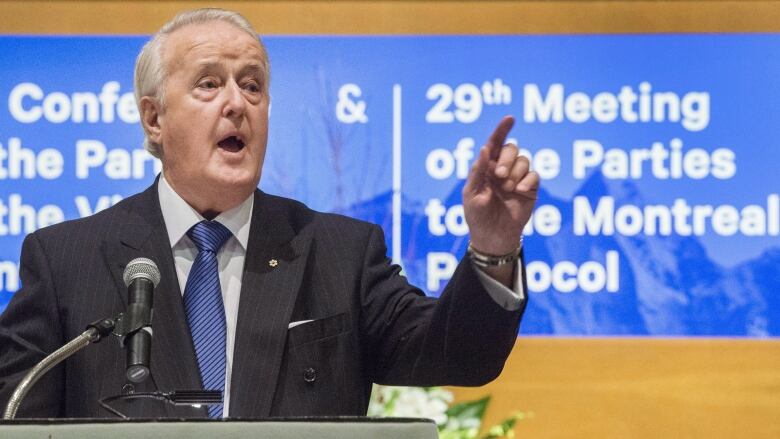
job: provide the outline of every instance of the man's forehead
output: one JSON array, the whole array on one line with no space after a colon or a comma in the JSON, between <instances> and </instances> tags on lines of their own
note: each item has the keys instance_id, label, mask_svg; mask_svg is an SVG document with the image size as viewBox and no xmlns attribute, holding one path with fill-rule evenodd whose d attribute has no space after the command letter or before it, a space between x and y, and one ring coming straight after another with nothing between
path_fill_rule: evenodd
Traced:
<instances>
[{"instance_id":1,"label":"man's forehead","mask_svg":"<svg viewBox=\"0 0 780 439\"><path fill-rule=\"evenodd\" d=\"M165 58L170 62L170 66L185 64L197 64L202 66L210 64L215 64L225 59L243 59L258 65L262 64L264 60L264 53L257 38L238 28L228 23L215 22L189 25L176 30L169 35L167 43Z\"/></svg>"}]
</instances>

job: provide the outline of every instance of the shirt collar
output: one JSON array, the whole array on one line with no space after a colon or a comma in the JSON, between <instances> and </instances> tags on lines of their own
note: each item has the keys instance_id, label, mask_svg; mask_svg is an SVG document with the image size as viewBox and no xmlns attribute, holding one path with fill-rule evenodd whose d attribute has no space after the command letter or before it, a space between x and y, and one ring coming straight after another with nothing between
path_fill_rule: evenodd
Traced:
<instances>
[{"instance_id":1,"label":"shirt collar","mask_svg":"<svg viewBox=\"0 0 780 439\"><path fill-rule=\"evenodd\" d=\"M189 205L168 183L162 173L158 185L158 196L171 247L175 247L191 227L205 218ZM249 231L254 202L254 195L252 194L239 205L218 215L214 220L219 222L231 231L232 235L236 238L245 251L247 248Z\"/></svg>"}]
</instances>

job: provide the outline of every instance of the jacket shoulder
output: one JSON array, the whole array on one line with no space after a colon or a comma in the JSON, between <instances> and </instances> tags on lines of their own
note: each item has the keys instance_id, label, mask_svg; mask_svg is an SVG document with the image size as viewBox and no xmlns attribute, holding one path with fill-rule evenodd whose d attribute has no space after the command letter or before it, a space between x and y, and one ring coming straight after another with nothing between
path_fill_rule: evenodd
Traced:
<instances>
[{"instance_id":1,"label":"jacket shoulder","mask_svg":"<svg viewBox=\"0 0 780 439\"><path fill-rule=\"evenodd\" d=\"M345 234L345 240L347 236L366 235L376 231L381 231L381 228L375 224L340 214L316 211L299 201L279 196L264 194L267 198L267 202L275 209L281 210L286 217L290 219L291 224L296 231L300 231L305 227L312 227L315 233L325 231L338 231Z\"/></svg>"},{"instance_id":2,"label":"jacket shoulder","mask_svg":"<svg viewBox=\"0 0 780 439\"><path fill-rule=\"evenodd\" d=\"M114 205L89 216L65 221L38 229L32 233L42 241L46 241L60 237L66 237L81 236L93 238L104 234L129 221L134 221L138 215L135 211L135 207L143 201L145 193L138 193L123 199Z\"/></svg>"}]
</instances>

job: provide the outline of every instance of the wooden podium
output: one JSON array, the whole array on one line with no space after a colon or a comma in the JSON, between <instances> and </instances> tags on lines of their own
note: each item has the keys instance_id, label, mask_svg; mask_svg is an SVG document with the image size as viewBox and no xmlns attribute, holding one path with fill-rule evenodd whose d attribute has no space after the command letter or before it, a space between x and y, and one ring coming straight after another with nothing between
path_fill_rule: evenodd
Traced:
<instances>
[{"instance_id":1,"label":"wooden podium","mask_svg":"<svg viewBox=\"0 0 780 439\"><path fill-rule=\"evenodd\" d=\"M177 419L136 419L132 420L80 419L25 419L0 421L0 436L4 439L134 439L210 439L214 438L229 439L255 438L260 439L339 439L343 438L412 439L438 439L436 424L430 419L402 418L326 417L308 417L303 418L237 419L213 420Z\"/></svg>"}]
</instances>

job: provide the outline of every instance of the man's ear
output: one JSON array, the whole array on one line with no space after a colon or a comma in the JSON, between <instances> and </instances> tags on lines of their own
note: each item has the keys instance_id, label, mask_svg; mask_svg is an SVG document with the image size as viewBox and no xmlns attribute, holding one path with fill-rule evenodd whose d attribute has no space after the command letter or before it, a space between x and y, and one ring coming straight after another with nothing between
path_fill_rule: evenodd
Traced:
<instances>
[{"instance_id":1,"label":"man's ear","mask_svg":"<svg viewBox=\"0 0 780 439\"><path fill-rule=\"evenodd\" d=\"M162 138L160 121L161 109L159 103L156 99L148 96L141 97L139 108L140 108L140 118L144 129L149 139L155 143L162 144Z\"/></svg>"}]
</instances>

